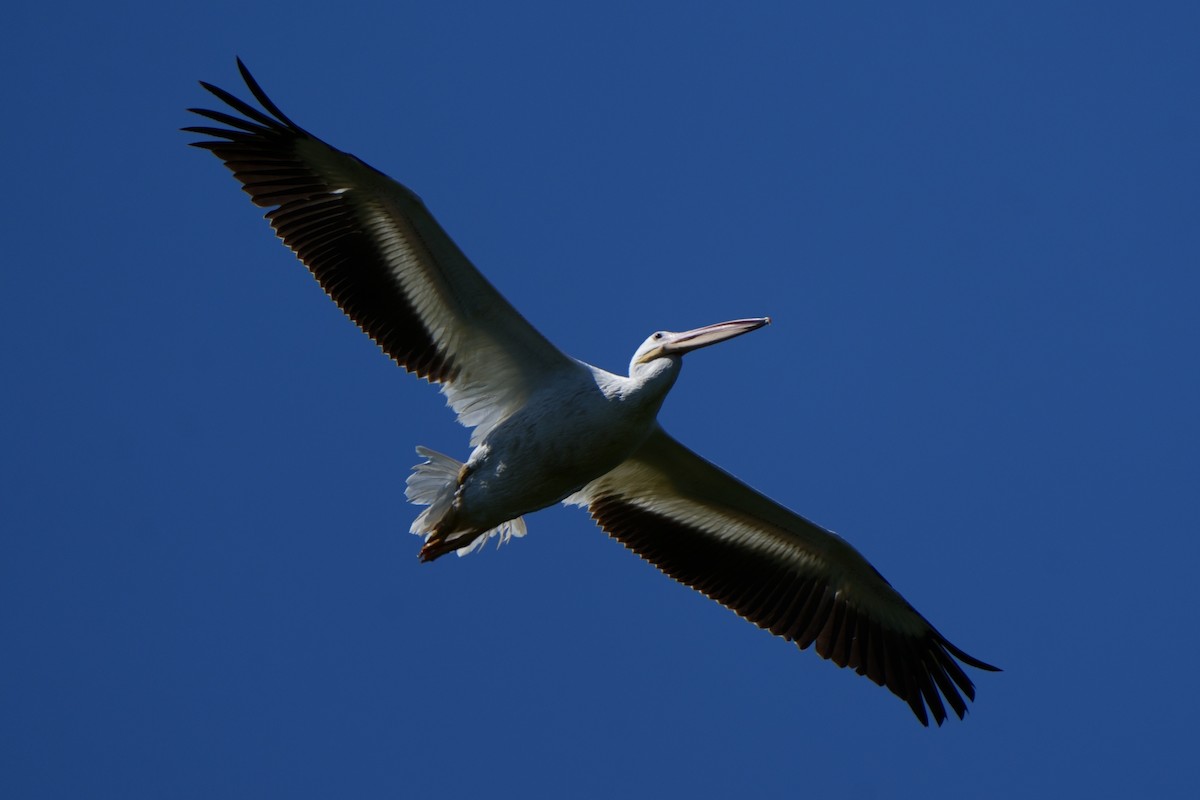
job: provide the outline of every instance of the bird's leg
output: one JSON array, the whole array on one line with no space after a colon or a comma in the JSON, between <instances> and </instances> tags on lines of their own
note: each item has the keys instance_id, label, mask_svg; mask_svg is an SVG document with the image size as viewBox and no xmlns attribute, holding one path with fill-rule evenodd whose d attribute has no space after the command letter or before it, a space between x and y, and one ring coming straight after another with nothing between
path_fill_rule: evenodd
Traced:
<instances>
[{"instance_id":1,"label":"bird's leg","mask_svg":"<svg viewBox=\"0 0 1200 800\"><path fill-rule=\"evenodd\" d=\"M450 543L443 539L439 539L435 537L431 537L422 548L419 553L419 560L423 563L432 561L458 548L462 545Z\"/></svg>"},{"instance_id":2,"label":"bird's leg","mask_svg":"<svg viewBox=\"0 0 1200 800\"><path fill-rule=\"evenodd\" d=\"M447 529L440 525L431 534L420 551L419 558L422 563L432 561L448 553L468 546L486 531L453 531L453 526L447 526L451 532L443 533ZM446 519L451 521L456 515L453 510L447 514Z\"/></svg>"},{"instance_id":3,"label":"bird's leg","mask_svg":"<svg viewBox=\"0 0 1200 800\"><path fill-rule=\"evenodd\" d=\"M472 470L469 464L463 464L458 474L455 500L444 516L440 519L419 553L420 562L432 561L450 552L470 545L484 531L464 532L454 530L457 526L462 487Z\"/></svg>"}]
</instances>

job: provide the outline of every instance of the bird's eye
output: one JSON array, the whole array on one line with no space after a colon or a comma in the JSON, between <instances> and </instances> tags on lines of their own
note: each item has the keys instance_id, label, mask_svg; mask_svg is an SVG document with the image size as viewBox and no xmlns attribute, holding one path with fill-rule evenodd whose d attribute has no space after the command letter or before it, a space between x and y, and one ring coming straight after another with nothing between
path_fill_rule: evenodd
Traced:
<instances>
[{"instance_id":1,"label":"bird's eye","mask_svg":"<svg viewBox=\"0 0 1200 800\"><path fill-rule=\"evenodd\" d=\"M664 336L663 332L657 332L652 336L656 340L661 340Z\"/></svg>"}]
</instances>

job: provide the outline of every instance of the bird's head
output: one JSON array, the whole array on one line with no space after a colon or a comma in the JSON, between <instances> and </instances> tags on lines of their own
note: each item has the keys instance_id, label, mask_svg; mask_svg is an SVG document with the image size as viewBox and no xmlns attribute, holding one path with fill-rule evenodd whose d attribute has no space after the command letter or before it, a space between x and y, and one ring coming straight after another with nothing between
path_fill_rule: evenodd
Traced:
<instances>
[{"instance_id":1,"label":"bird's head","mask_svg":"<svg viewBox=\"0 0 1200 800\"><path fill-rule=\"evenodd\" d=\"M630 375L645 371L649 365L659 360L664 360L677 363L685 353L739 336L762 327L770 323L769 317L736 320L719 323L681 332L658 331L650 335L636 350L630 365Z\"/></svg>"}]
</instances>

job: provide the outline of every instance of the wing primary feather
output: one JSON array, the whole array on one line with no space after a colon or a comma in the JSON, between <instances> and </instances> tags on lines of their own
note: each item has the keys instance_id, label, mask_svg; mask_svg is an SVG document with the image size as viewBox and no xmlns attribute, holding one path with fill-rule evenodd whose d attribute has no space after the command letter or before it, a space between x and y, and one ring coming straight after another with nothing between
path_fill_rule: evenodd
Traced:
<instances>
[{"instance_id":1,"label":"wing primary feather","mask_svg":"<svg viewBox=\"0 0 1200 800\"><path fill-rule=\"evenodd\" d=\"M236 59L239 72L250 90L256 99L267 111L294 131L298 133L307 134L304 130L283 113L264 91L240 58Z\"/></svg>"},{"instance_id":2,"label":"wing primary feather","mask_svg":"<svg viewBox=\"0 0 1200 800\"><path fill-rule=\"evenodd\" d=\"M942 725L947 716L946 711L928 668L927 664L921 653L916 651L914 642L910 640L905 640L906 660L910 672L919 688L921 695L929 709L934 720L938 726Z\"/></svg>"},{"instance_id":3,"label":"wing primary feather","mask_svg":"<svg viewBox=\"0 0 1200 800\"><path fill-rule=\"evenodd\" d=\"M963 719L966 712L966 705L954 684L952 682L935 654L936 650L927 654L925 660L929 672L932 676L941 694L950 705L959 719Z\"/></svg>"},{"instance_id":4,"label":"wing primary feather","mask_svg":"<svg viewBox=\"0 0 1200 800\"><path fill-rule=\"evenodd\" d=\"M270 131L268 127L221 111L198 108L187 108L189 112L243 131L255 134L260 134ZM217 128L210 128L209 131L213 131L213 135L224 136L227 132ZM201 133L207 133L208 131L194 131L191 127L186 129Z\"/></svg>"},{"instance_id":5,"label":"wing primary feather","mask_svg":"<svg viewBox=\"0 0 1200 800\"><path fill-rule=\"evenodd\" d=\"M817 606L812 615L806 628L796 642L800 649L806 649L817 639L827 620L833 604L833 598L834 590L826 584L823 589Z\"/></svg>"},{"instance_id":6,"label":"wing primary feather","mask_svg":"<svg viewBox=\"0 0 1200 800\"><path fill-rule=\"evenodd\" d=\"M835 658L836 646L841 630L841 626L845 608L845 604L835 593L829 615L815 641L816 652L823 657L834 661L840 668L845 666L844 661L840 662Z\"/></svg>"},{"instance_id":7,"label":"wing primary feather","mask_svg":"<svg viewBox=\"0 0 1200 800\"><path fill-rule=\"evenodd\" d=\"M803 576L788 568L781 571L780 576L776 581L773 589L763 602L757 616L756 624L765 629L773 630L785 616L792 601L797 595L804 582Z\"/></svg>"},{"instance_id":8,"label":"wing primary feather","mask_svg":"<svg viewBox=\"0 0 1200 800\"><path fill-rule=\"evenodd\" d=\"M833 660L843 666L858 670L861 656L857 626L858 617L856 608L852 604L847 604L842 623L841 634L835 647Z\"/></svg>"},{"instance_id":9,"label":"wing primary feather","mask_svg":"<svg viewBox=\"0 0 1200 800\"><path fill-rule=\"evenodd\" d=\"M748 595L740 604L742 616L760 627L769 628L771 623L767 618L774 601L780 593L786 591L790 586L790 571L784 563L773 569L769 569L761 574L748 577L748 581L752 587L754 582L758 582L757 590Z\"/></svg>"},{"instance_id":10,"label":"wing primary feather","mask_svg":"<svg viewBox=\"0 0 1200 800\"><path fill-rule=\"evenodd\" d=\"M801 611L812 594L816 582L812 577L802 576L794 587L794 591L776 622L770 629L772 633L785 639L791 641L790 631L801 618Z\"/></svg>"},{"instance_id":11,"label":"wing primary feather","mask_svg":"<svg viewBox=\"0 0 1200 800\"><path fill-rule=\"evenodd\" d=\"M904 666L902 659L903 644L897 637L891 636L885 631L880 630L884 639L885 683L888 689L911 704L915 683L910 677Z\"/></svg>"},{"instance_id":12,"label":"wing primary feather","mask_svg":"<svg viewBox=\"0 0 1200 800\"><path fill-rule=\"evenodd\" d=\"M942 647L934 648L934 654L942 668L969 699L973 701L975 697L975 691L973 683L949 654Z\"/></svg>"},{"instance_id":13,"label":"wing primary feather","mask_svg":"<svg viewBox=\"0 0 1200 800\"><path fill-rule=\"evenodd\" d=\"M966 664L975 668L987 671L996 672L1002 671L1002 669L973 657L954 645L939 634L936 634L937 638L940 644L956 658Z\"/></svg>"},{"instance_id":14,"label":"wing primary feather","mask_svg":"<svg viewBox=\"0 0 1200 800\"><path fill-rule=\"evenodd\" d=\"M783 635L786 640L796 643L801 649L805 649L808 645L800 645L804 632L811 623L825 592L825 585L814 578L811 582L811 586L803 603L794 614L794 620Z\"/></svg>"},{"instance_id":15,"label":"wing primary feather","mask_svg":"<svg viewBox=\"0 0 1200 800\"><path fill-rule=\"evenodd\" d=\"M878 685L882 686L886 685L886 663L883 650L883 638L880 624L875 620L870 620L868 627L868 639L866 676Z\"/></svg>"},{"instance_id":16,"label":"wing primary feather","mask_svg":"<svg viewBox=\"0 0 1200 800\"><path fill-rule=\"evenodd\" d=\"M229 141L221 144L228 144L228 142L236 142L244 144L253 142L254 138L254 134L243 131L239 131L223 129L210 126L188 126L181 129L186 132L222 138ZM244 125L243 128L248 128L248 125Z\"/></svg>"},{"instance_id":17,"label":"wing primary feather","mask_svg":"<svg viewBox=\"0 0 1200 800\"><path fill-rule=\"evenodd\" d=\"M892 649L897 657L897 666L902 685L906 693L904 697L911 707L920 707L921 713L917 715L924 725L928 725L930 708L925 701L925 687L923 683L923 670L918 669L913 662L913 654L909 646L909 641L904 637L893 637ZM933 721L937 722L935 714Z\"/></svg>"},{"instance_id":18,"label":"wing primary feather","mask_svg":"<svg viewBox=\"0 0 1200 800\"><path fill-rule=\"evenodd\" d=\"M255 121L270 129L278 128L281 121L286 124L286 120L280 120L273 119L229 92L221 88L200 80L200 85L223 102Z\"/></svg>"}]
</instances>

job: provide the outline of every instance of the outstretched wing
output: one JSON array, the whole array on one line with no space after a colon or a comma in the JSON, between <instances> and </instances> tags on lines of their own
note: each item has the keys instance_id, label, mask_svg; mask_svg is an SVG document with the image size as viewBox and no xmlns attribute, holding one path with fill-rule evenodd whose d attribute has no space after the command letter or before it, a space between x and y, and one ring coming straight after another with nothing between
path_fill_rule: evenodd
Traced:
<instances>
[{"instance_id":1,"label":"outstretched wing","mask_svg":"<svg viewBox=\"0 0 1200 800\"><path fill-rule=\"evenodd\" d=\"M522 404L535 386L555 371L579 367L535 330L472 265L413 192L351 155L335 149L295 124L269 99L239 59L239 72L265 112L208 83L200 84L238 114L206 109L188 109L225 127L195 126L183 129L215 138L192 145L212 151L234 174L256 205L272 209L265 215L278 235L308 268L336 304L391 357L405 369L440 385L461 423L474 429L472 445L482 440L492 428Z\"/></svg>"},{"instance_id":2,"label":"outstretched wing","mask_svg":"<svg viewBox=\"0 0 1200 800\"><path fill-rule=\"evenodd\" d=\"M755 624L804 648L814 644L817 654L862 674L904 699L921 722L928 726L927 705L939 725L947 718L943 698L961 719L967 710L963 697L974 700L974 686L957 662L993 672L997 669L964 653L940 634L846 541L770 500L684 447L658 427L632 457L567 500L571 504L586 505L595 520L606 532L669 576L709 596Z\"/></svg>"}]
</instances>

